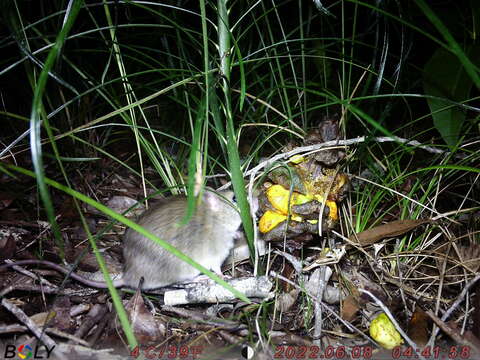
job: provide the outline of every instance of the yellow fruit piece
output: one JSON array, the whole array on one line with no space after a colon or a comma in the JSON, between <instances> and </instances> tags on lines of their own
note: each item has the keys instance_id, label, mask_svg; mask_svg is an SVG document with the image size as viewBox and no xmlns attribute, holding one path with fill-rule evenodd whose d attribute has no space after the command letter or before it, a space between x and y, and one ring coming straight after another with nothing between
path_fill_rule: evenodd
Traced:
<instances>
[{"instance_id":1,"label":"yellow fruit piece","mask_svg":"<svg viewBox=\"0 0 480 360\"><path fill-rule=\"evenodd\" d=\"M269 187L266 191L266 196L271 205L276 210L271 213L279 212L275 215L277 219L272 222L273 218L273 215L268 215L264 221L265 226L264 229L270 229L265 231L259 230L263 232L268 232L280 222L285 220L286 215L292 215L292 220L302 222L303 218L293 213L291 206L296 205L301 205L309 202L314 199L320 202L324 202L324 197L318 194L312 195L306 195L296 192L292 192L291 197L289 190L285 189L282 185L277 184ZM329 209L329 219L333 221L338 221L338 210L337 205L334 201L326 200L325 204ZM289 203L289 198L290 196L290 212L288 207ZM280 220L279 215L285 216Z\"/></svg>"},{"instance_id":2,"label":"yellow fruit piece","mask_svg":"<svg viewBox=\"0 0 480 360\"><path fill-rule=\"evenodd\" d=\"M325 204L329 207L329 218L336 221L338 220L338 213L337 204L333 201L327 200Z\"/></svg>"},{"instance_id":3,"label":"yellow fruit piece","mask_svg":"<svg viewBox=\"0 0 480 360\"><path fill-rule=\"evenodd\" d=\"M306 221L312 224L318 224L318 220L315 220L311 219L313 220L308 220Z\"/></svg>"},{"instance_id":4,"label":"yellow fruit piece","mask_svg":"<svg viewBox=\"0 0 480 360\"><path fill-rule=\"evenodd\" d=\"M304 219L300 216L296 215L292 215L291 218L291 220L299 222L302 222L303 220Z\"/></svg>"},{"instance_id":5,"label":"yellow fruit piece","mask_svg":"<svg viewBox=\"0 0 480 360\"><path fill-rule=\"evenodd\" d=\"M313 200L314 199L310 196L304 195L300 193L294 192L293 195L294 199L293 204L296 205L301 205L309 202Z\"/></svg>"},{"instance_id":6,"label":"yellow fruit piece","mask_svg":"<svg viewBox=\"0 0 480 360\"><path fill-rule=\"evenodd\" d=\"M305 161L305 158L303 156L299 155L296 155L292 156L289 160L289 162L294 163L292 164L297 164L301 163Z\"/></svg>"},{"instance_id":7,"label":"yellow fruit piece","mask_svg":"<svg viewBox=\"0 0 480 360\"><path fill-rule=\"evenodd\" d=\"M265 233L269 232L279 224L287 219L287 216L284 215L270 210L267 210L260 219L259 222L259 228L260 232Z\"/></svg>"},{"instance_id":8,"label":"yellow fruit piece","mask_svg":"<svg viewBox=\"0 0 480 360\"><path fill-rule=\"evenodd\" d=\"M286 215L289 214L289 210L288 206L290 198L290 205L300 205L309 202L313 198L296 192L292 192L291 198L290 196L290 192L281 185L275 184L277 185L273 185L266 190L266 194L267 198L272 206L281 213Z\"/></svg>"},{"instance_id":9,"label":"yellow fruit piece","mask_svg":"<svg viewBox=\"0 0 480 360\"><path fill-rule=\"evenodd\" d=\"M325 203L326 207L327 205L329 209L329 218L335 221L339 220L338 219L338 210L337 205L334 201L328 200ZM324 200L323 196L317 194L314 196L315 200L316 200L322 203Z\"/></svg>"},{"instance_id":10,"label":"yellow fruit piece","mask_svg":"<svg viewBox=\"0 0 480 360\"><path fill-rule=\"evenodd\" d=\"M386 349L392 349L403 344L403 340L401 336L395 328L385 313L382 313L376 317L371 323L369 331L371 337L383 347Z\"/></svg>"},{"instance_id":11,"label":"yellow fruit piece","mask_svg":"<svg viewBox=\"0 0 480 360\"><path fill-rule=\"evenodd\" d=\"M280 211L283 214L288 214L289 192L282 186L277 184L270 187L266 190L266 195L270 203L275 209ZM295 200L292 192L292 196L290 199L291 204Z\"/></svg>"}]
</instances>

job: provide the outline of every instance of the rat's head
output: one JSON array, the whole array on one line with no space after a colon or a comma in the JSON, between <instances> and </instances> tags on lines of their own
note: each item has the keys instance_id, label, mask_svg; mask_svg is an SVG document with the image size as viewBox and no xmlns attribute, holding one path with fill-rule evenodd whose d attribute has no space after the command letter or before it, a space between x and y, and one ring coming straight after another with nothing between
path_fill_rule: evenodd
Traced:
<instances>
[{"instance_id":1,"label":"rat's head","mask_svg":"<svg viewBox=\"0 0 480 360\"><path fill-rule=\"evenodd\" d=\"M206 189L203 199L204 205L209 209L223 226L232 231L236 231L241 224L241 220L240 215L233 201L234 195L233 191L224 191L216 193Z\"/></svg>"}]
</instances>

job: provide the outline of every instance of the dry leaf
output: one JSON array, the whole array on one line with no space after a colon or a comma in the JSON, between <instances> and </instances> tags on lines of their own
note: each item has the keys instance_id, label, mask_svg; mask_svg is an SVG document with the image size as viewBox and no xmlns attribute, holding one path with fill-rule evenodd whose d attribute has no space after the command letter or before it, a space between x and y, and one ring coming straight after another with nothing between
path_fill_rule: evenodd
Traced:
<instances>
[{"instance_id":1,"label":"dry leaf","mask_svg":"<svg viewBox=\"0 0 480 360\"><path fill-rule=\"evenodd\" d=\"M128 314L134 332L136 337L140 343L151 343L155 342L159 343L163 341L166 331L165 324L155 319L155 318L147 308L144 302L140 291L137 290L134 296L129 301L125 308Z\"/></svg>"},{"instance_id":2,"label":"dry leaf","mask_svg":"<svg viewBox=\"0 0 480 360\"><path fill-rule=\"evenodd\" d=\"M342 319L343 319L350 322L354 319L359 309L359 305L357 301L353 295L350 295L342 301L341 314Z\"/></svg>"},{"instance_id":3,"label":"dry leaf","mask_svg":"<svg viewBox=\"0 0 480 360\"><path fill-rule=\"evenodd\" d=\"M411 339L418 345L424 347L427 343L429 339L429 317L421 308L417 306L409 322L408 329L408 334Z\"/></svg>"},{"instance_id":4,"label":"dry leaf","mask_svg":"<svg viewBox=\"0 0 480 360\"><path fill-rule=\"evenodd\" d=\"M401 235L413 229L418 226L427 223L429 223L433 220L427 219L421 219L417 220L408 219L404 220L397 220L384 224L375 227L350 236L349 238L352 242L360 244L361 246L365 246L373 244L384 238L393 237Z\"/></svg>"}]
</instances>

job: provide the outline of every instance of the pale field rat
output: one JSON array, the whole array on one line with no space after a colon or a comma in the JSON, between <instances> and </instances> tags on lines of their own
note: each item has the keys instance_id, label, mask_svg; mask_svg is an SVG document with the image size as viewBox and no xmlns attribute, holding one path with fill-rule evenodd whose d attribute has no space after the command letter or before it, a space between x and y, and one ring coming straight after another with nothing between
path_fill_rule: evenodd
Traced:
<instances>
[{"instance_id":1,"label":"pale field rat","mask_svg":"<svg viewBox=\"0 0 480 360\"><path fill-rule=\"evenodd\" d=\"M195 212L188 223L182 226L178 225L184 217L187 209L187 198L182 195L170 197L155 205L138 217L136 222L161 239L169 243L204 267L220 274L222 264L227 257L234 244L234 240L241 222L240 215L231 202L234 192L224 192L217 194L210 191L205 191L202 201L197 205ZM114 287L126 287L137 288L142 277L144 281L142 286L143 290L160 288L169 285L190 280L197 276L200 272L170 253L158 244L129 228L125 233L123 239L124 270L122 279L114 280ZM45 265L66 274L70 272L65 268L52 262L41 260L21 260L14 263L1 265L0 269L16 265L25 265L30 264ZM69 273L72 278L88 286L99 288L107 288L106 283L102 281L93 281L74 273Z\"/></svg>"}]
</instances>

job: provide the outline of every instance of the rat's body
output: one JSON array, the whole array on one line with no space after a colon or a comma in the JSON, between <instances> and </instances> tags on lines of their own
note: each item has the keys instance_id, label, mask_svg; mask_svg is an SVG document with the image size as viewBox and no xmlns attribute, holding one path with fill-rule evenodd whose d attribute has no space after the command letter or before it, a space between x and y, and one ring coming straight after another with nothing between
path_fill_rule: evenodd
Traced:
<instances>
[{"instance_id":1,"label":"rat's body","mask_svg":"<svg viewBox=\"0 0 480 360\"><path fill-rule=\"evenodd\" d=\"M225 198L207 191L188 223L182 226L178 225L184 217L187 209L187 200L185 196L173 196L146 211L137 219L137 223L163 240L169 243L201 265L218 273L222 272L220 268L233 246L237 230L241 223L240 216L231 203L232 193L221 193ZM123 243L124 266L123 279L114 281L114 287L126 286L132 288L138 288L141 277L145 278L141 289L153 289L193 279L200 272L170 253L158 244L129 228L125 233ZM106 283L101 281L94 281L70 272L63 267L52 262L40 260L22 260L13 263L0 266L0 269L15 265L35 264L48 266L71 276L74 279L94 288L107 288Z\"/></svg>"},{"instance_id":2,"label":"rat's body","mask_svg":"<svg viewBox=\"0 0 480 360\"><path fill-rule=\"evenodd\" d=\"M195 213L187 224L181 226L177 225L185 216L187 205L186 197L176 196L168 199L168 205L161 204L156 207L150 209L139 218L138 223L163 240L168 242L201 265L216 272L221 274L221 265L228 255L234 244L234 238L241 221L240 216L231 204L221 197L210 192L206 192L202 201L196 208ZM162 287L174 283L187 281L198 275L199 271L176 257L156 243L131 229L127 229L124 239L124 255L125 265L123 279L126 286L134 288L138 286L140 277L144 277L143 289L149 289Z\"/></svg>"}]
</instances>

